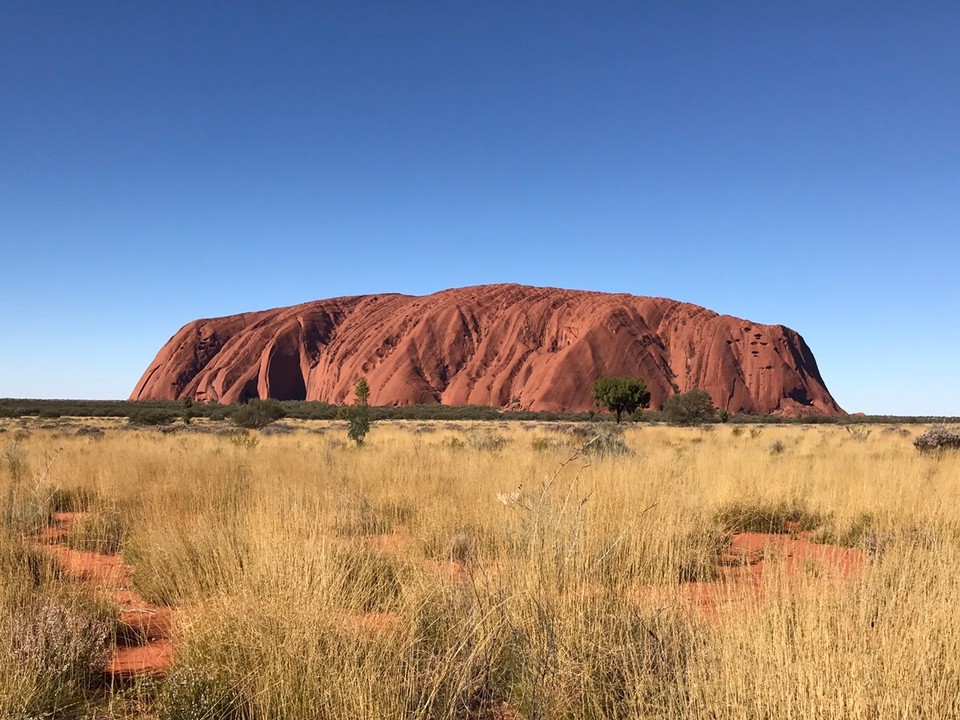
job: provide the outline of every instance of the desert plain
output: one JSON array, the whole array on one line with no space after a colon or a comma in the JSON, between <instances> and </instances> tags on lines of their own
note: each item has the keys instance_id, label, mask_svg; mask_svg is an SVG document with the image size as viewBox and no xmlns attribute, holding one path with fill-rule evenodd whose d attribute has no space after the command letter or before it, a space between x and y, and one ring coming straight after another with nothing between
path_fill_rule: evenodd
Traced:
<instances>
[{"instance_id":1,"label":"desert plain","mask_svg":"<svg viewBox=\"0 0 960 720\"><path fill-rule=\"evenodd\" d=\"M918 453L911 441L927 428L917 425L712 425L688 429L655 424L395 421L375 423L362 448L348 442L343 422L286 420L259 433L205 420L167 429L131 428L117 419L6 420L0 437L0 480L4 511L0 542L0 718L156 718L164 720L223 718L935 718L960 717L960 452Z\"/></svg>"}]
</instances>

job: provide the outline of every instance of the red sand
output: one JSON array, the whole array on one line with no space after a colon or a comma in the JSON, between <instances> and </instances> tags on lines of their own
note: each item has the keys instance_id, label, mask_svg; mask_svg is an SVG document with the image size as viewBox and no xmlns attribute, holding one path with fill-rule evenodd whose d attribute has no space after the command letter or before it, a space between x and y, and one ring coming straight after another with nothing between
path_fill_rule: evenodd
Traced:
<instances>
[{"instance_id":1,"label":"red sand","mask_svg":"<svg viewBox=\"0 0 960 720\"><path fill-rule=\"evenodd\" d=\"M764 597L764 577L772 573L781 573L787 583L816 582L831 578L851 579L860 573L866 560L861 550L814 543L802 535L775 534L749 532L734 535L719 567L720 577L714 582L691 582L680 586L681 593L709 617L715 617L719 606L734 604L741 606L755 603Z\"/></svg>"},{"instance_id":2,"label":"red sand","mask_svg":"<svg viewBox=\"0 0 960 720\"><path fill-rule=\"evenodd\" d=\"M720 577L714 582L693 582L667 588L644 587L638 590L636 598L646 602L691 602L708 617L715 617L720 606L732 603L750 605L763 598L763 577L770 572L782 572L788 582L807 581L820 577L852 578L862 570L865 559L860 550L813 543L802 534L741 533L733 536L719 568ZM54 515L54 524L36 536L59 561L68 575L108 591L120 607L117 643L104 669L106 675L116 679L127 679L145 674L162 675L172 662L174 649L169 637L174 618L172 610L151 605L133 588L130 568L120 556L71 550L62 544L78 514L61 513ZM344 618L347 626L374 636L396 628L402 620L395 612L347 614ZM389 534L357 537L343 542L359 542L390 554L403 555L411 546L411 539L405 528L399 527ZM445 580L459 582L469 579L468 569L463 563L427 560L424 566ZM476 717L513 717L508 706L482 710Z\"/></svg>"},{"instance_id":3,"label":"red sand","mask_svg":"<svg viewBox=\"0 0 960 720\"><path fill-rule=\"evenodd\" d=\"M173 655L173 648L169 636L173 622L173 610L150 605L133 587L131 569L120 556L73 550L62 544L69 533L70 527L81 515L77 513L56 513L54 517L54 524L40 533L38 538L58 560L68 576L107 591L120 607L116 644L104 669L106 676L117 679L125 679L145 674L162 675L170 665Z\"/></svg>"}]
</instances>

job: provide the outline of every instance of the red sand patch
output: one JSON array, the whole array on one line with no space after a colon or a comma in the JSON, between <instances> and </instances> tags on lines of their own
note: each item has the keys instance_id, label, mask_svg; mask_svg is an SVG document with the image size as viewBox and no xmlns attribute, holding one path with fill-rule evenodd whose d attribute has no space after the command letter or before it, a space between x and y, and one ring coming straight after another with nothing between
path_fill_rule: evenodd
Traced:
<instances>
[{"instance_id":1,"label":"red sand patch","mask_svg":"<svg viewBox=\"0 0 960 720\"><path fill-rule=\"evenodd\" d=\"M106 675L115 679L127 679L146 674L162 675L170 665L173 655L173 648L169 638L173 622L172 609L154 606L146 601L133 586L131 569L120 556L74 550L63 544L69 534L72 524L81 517L81 513L56 513L53 518L53 525L37 534L37 540L46 545L49 552L56 557L67 575L79 581L88 583L108 592L119 606L116 644L104 669Z\"/></svg>"},{"instance_id":2,"label":"red sand patch","mask_svg":"<svg viewBox=\"0 0 960 720\"><path fill-rule=\"evenodd\" d=\"M162 676L172 662L173 656L173 646L169 640L154 640L145 645L115 648L110 659L105 666L104 670L107 675L117 679L128 679L144 675Z\"/></svg>"},{"instance_id":3,"label":"red sand patch","mask_svg":"<svg viewBox=\"0 0 960 720\"><path fill-rule=\"evenodd\" d=\"M727 574L748 569L753 576L761 576L769 563L779 563L788 575L800 574L806 570L835 572L844 577L852 577L862 569L865 557L860 550L829 545L813 543L807 537L764 533L741 533L733 537L722 570Z\"/></svg>"},{"instance_id":4,"label":"red sand patch","mask_svg":"<svg viewBox=\"0 0 960 720\"><path fill-rule=\"evenodd\" d=\"M687 583L680 586L681 598L691 602L708 616L715 616L720 606L751 605L762 599L764 594L764 578L771 573L779 573L788 584L819 581L831 578L851 579L860 573L865 562L864 554L856 549L814 543L804 536L751 532L734 535L719 567L720 576L716 581Z\"/></svg>"}]
</instances>

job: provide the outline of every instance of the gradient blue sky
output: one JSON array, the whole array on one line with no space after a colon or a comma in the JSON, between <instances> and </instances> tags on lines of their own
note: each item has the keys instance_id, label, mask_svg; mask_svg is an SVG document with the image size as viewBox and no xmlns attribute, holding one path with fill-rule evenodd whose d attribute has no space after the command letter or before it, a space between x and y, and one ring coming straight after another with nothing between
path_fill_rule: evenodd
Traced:
<instances>
[{"instance_id":1,"label":"gradient blue sky","mask_svg":"<svg viewBox=\"0 0 960 720\"><path fill-rule=\"evenodd\" d=\"M960 4L884 2L367 3L57 2L6 0L0 11L0 397L125 398L161 344L190 319L367 292L427 293L445 288L502 281L672 297L763 323L782 323L799 331L812 347L827 385L846 410L888 414L960 414L960 249Z\"/></svg>"}]
</instances>

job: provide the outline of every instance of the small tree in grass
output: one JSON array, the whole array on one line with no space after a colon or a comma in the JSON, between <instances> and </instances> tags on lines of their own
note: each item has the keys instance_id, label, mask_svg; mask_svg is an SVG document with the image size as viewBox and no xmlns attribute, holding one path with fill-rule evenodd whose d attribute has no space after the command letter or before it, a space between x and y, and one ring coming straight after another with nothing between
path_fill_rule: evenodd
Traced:
<instances>
[{"instance_id":1,"label":"small tree in grass","mask_svg":"<svg viewBox=\"0 0 960 720\"><path fill-rule=\"evenodd\" d=\"M347 418L349 423L348 436L359 447L363 444L365 437L370 428L370 421L368 403L369 387L365 378L361 378L356 384L354 405L347 410Z\"/></svg>"},{"instance_id":2,"label":"small tree in grass","mask_svg":"<svg viewBox=\"0 0 960 720\"><path fill-rule=\"evenodd\" d=\"M706 391L701 389L694 389L684 393L679 393L668 398L664 404L663 411L669 422L679 425L699 425L713 418L715 411L710 394Z\"/></svg>"},{"instance_id":3,"label":"small tree in grass","mask_svg":"<svg viewBox=\"0 0 960 720\"><path fill-rule=\"evenodd\" d=\"M278 401L271 399L264 400L254 399L239 407L230 414L230 419L239 427L251 429L261 429L272 423L285 417L286 413L282 406Z\"/></svg>"},{"instance_id":4,"label":"small tree in grass","mask_svg":"<svg viewBox=\"0 0 960 720\"><path fill-rule=\"evenodd\" d=\"M622 412L633 413L639 408L645 408L649 405L650 394L643 379L635 377L602 377L594 382L594 397L597 404L616 414L616 422L620 423Z\"/></svg>"}]
</instances>

